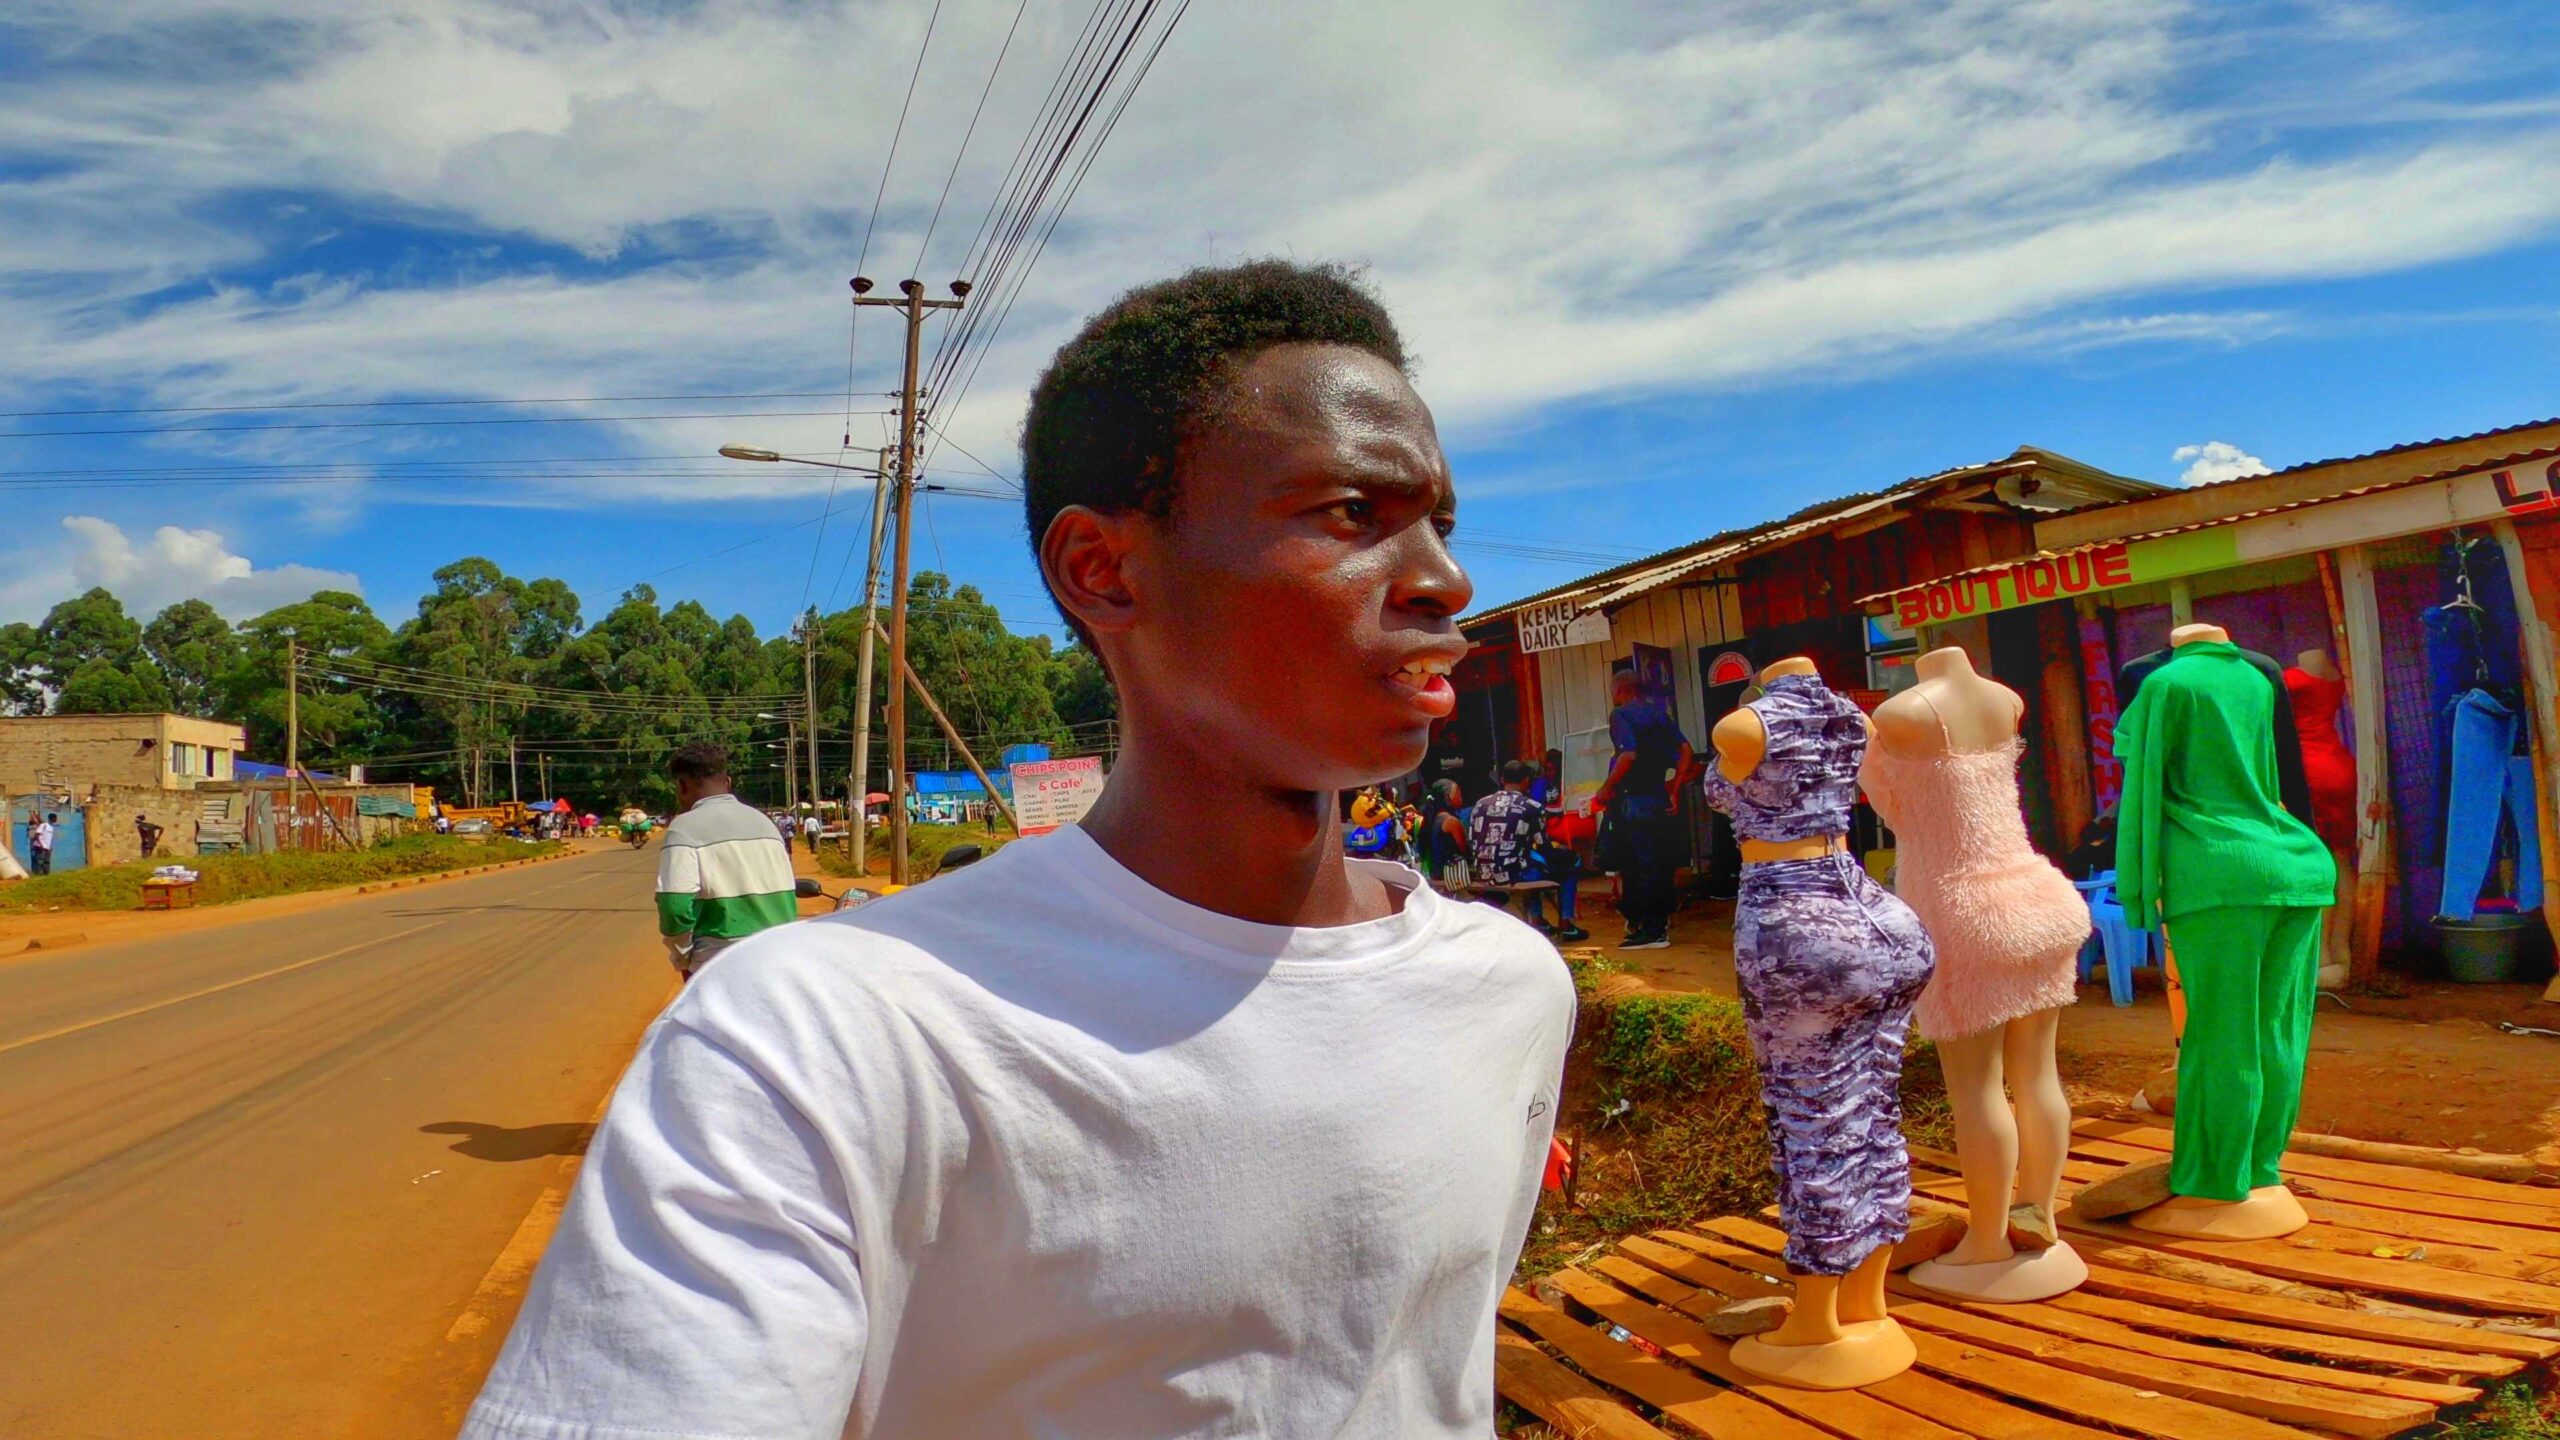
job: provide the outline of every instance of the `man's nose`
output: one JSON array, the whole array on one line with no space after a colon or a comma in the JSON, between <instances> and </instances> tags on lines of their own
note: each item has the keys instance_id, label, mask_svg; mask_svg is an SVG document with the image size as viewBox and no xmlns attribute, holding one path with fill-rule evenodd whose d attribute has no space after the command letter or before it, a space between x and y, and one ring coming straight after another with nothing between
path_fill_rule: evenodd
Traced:
<instances>
[{"instance_id":1,"label":"man's nose","mask_svg":"<svg viewBox=\"0 0 2560 1440\"><path fill-rule=\"evenodd\" d=\"M1389 601L1397 608L1443 619L1462 613L1474 595L1473 584L1436 527L1428 522L1409 527L1399 560L1399 574Z\"/></svg>"}]
</instances>

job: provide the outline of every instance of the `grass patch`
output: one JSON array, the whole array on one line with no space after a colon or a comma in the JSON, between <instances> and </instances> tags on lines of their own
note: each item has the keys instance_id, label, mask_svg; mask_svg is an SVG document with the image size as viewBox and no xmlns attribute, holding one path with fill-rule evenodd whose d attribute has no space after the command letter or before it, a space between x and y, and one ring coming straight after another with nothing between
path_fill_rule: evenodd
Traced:
<instances>
[{"instance_id":1,"label":"grass patch","mask_svg":"<svg viewBox=\"0 0 2560 1440\"><path fill-rule=\"evenodd\" d=\"M452 837L416 836L389 840L358 850L247 855L165 856L145 862L83 868L0 886L0 912L111 911L140 909L144 881L160 864L183 864L200 872L195 903L212 904L325 889L385 879L432 874L557 853L561 843L482 842Z\"/></svg>"},{"instance_id":2,"label":"grass patch","mask_svg":"<svg viewBox=\"0 0 2560 1440\"><path fill-rule=\"evenodd\" d=\"M2438 1431L2430 1432L2440 1440L2560 1440L2560 1395L2541 1394L2524 1381L2510 1381L2488 1392L2478 1404L2455 1414Z\"/></svg>"},{"instance_id":3,"label":"grass patch","mask_svg":"<svg viewBox=\"0 0 2560 1440\"><path fill-rule=\"evenodd\" d=\"M1590 977L1577 973L1583 1000L1557 1133L1582 1139L1575 1208L1550 1195L1534 1225L1518 1272L1523 1277L1543 1275L1594 1247L1633 1231L1679 1225L1717 1214L1752 1214L1776 1199L1758 1078L1740 1005L1730 998L1698 994L1601 997L1588 988ZM1915 1144L1952 1145L1952 1122L1935 1048L1917 1041L1907 1053L1902 1088L1906 1134Z\"/></svg>"},{"instance_id":4,"label":"grass patch","mask_svg":"<svg viewBox=\"0 0 2560 1440\"><path fill-rule=\"evenodd\" d=\"M962 843L975 845L989 853L1019 838L1008 826L990 834L981 825L954 825L919 823L909 826L908 847L911 874L927 879L937 871L943 854ZM889 874L889 853L885 828L875 832L867 846L868 876L883 879ZM858 873L841 847L825 843L818 854L819 867L831 876L854 877Z\"/></svg>"}]
</instances>

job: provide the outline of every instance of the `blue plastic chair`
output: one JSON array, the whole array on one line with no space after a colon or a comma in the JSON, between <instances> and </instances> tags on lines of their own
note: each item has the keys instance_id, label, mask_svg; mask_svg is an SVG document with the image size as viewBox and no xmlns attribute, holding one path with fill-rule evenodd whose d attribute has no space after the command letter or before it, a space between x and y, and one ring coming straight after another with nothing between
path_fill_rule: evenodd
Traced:
<instances>
[{"instance_id":1,"label":"blue plastic chair","mask_svg":"<svg viewBox=\"0 0 2560 1440\"><path fill-rule=\"evenodd\" d=\"M2105 964L2112 1001L2121 1008L2133 1003L2133 970L2153 963L2154 935L2133 927L2116 895L2116 873L2110 870L2074 884L2088 902L2094 931L2080 952L2080 979L2088 981L2101 961Z\"/></svg>"}]
</instances>

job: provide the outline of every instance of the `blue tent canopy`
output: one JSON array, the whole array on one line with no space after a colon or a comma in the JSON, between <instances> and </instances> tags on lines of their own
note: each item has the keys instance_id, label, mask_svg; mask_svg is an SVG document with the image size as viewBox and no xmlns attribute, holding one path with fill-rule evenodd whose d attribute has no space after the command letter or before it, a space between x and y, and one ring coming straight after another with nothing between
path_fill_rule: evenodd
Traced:
<instances>
[{"instance_id":1,"label":"blue tent canopy","mask_svg":"<svg viewBox=\"0 0 2560 1440\"><path fill-rule=\"evenodd\" d=\"M910 776L913 790L919 796L942 794L965 795L984 795L984 789L973 774L965 771L920 771Z\"/></svg>"}]
</instances>

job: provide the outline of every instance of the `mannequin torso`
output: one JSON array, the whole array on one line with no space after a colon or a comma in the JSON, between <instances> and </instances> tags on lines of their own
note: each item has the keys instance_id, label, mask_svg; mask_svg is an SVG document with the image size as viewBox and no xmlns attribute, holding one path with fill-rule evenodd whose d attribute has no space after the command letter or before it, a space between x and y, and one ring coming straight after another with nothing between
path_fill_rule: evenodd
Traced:
<instances>
[{"instance_id":1,"label":"mannequin torso","mask_svg":"<svg viewBox=\"0 0 2560 1440\"><path fill-rule=\"evenodd\" d=\"M1715 724L1710 736L1718 771L1728 780L1740 782L1757 770L1766 755L1767 734L1760 716L1747 706L1737 708ZM1828 835L1785 841L1739 840L1739 851L1745 863L1807 858L1846 851L1846 835ZM1818 676L1818 669L1808 657L1792 656L1773 662L1758 674L1763 686L1784 675Z\"/></svg>"},{"instance_id":2,"label":"mannequin torso","mask_svg":"<svg viewBox=\"0 0 2560 1440\"><path fill-rule=\"evenodd\" d=\"M1881 703L1872 715L1872 727L1876 743L1895 756L1920 759L1945 754L1981 754L2001 747L2017 736L2025 702L2006 686L1977 674L1963 649L1948 646L1919 657L1914 669L1921 679L1916 684Z\"/></svg>"}]
</instances>

